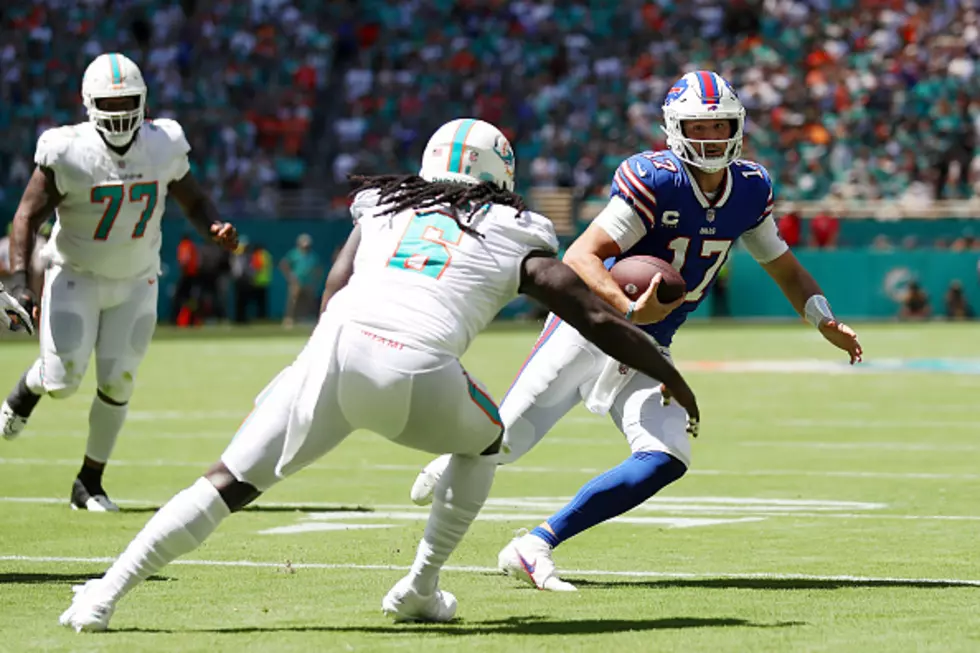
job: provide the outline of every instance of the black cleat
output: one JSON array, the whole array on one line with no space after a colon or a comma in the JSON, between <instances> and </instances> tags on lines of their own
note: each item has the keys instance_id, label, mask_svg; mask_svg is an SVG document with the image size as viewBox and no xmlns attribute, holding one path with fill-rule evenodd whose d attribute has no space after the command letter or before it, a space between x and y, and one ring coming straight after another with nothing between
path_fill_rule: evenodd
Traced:
<instances>
[{"instance_id":1,"label":"black cleat","mask_svg":"<svg viewBox=\"0 0 980 653\"><path fill-rule=\"evenodd\" d=\"M73 484L70 501L73 510L85 510L97 512L117 512L120 510L118 506L108 498L104 490L100 487L94 493L89 491L80 478L76 478Z\"/></svg>"}]
</instances>

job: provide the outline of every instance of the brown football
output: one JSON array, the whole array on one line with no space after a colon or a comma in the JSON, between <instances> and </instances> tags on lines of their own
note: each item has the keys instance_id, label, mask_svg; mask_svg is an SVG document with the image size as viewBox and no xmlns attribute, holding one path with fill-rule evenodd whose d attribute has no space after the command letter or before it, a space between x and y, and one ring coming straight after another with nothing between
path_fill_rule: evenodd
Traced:
<instances>
[{"instance_id":1,"label":"brown football","mask_svg":"<svg viewBox=\"0 0 980 653\"><path fill-rule=\"evenodd\" d=\"M657 298L662 303L669 303L677 300L686 293L686 284L679 272L666 261L655 257L638 255L625 258L617 262L610 270L612 277L631 300L636 300L644 293L658 271L663 276L657 291Z\"/></svg>"}]
</instances>

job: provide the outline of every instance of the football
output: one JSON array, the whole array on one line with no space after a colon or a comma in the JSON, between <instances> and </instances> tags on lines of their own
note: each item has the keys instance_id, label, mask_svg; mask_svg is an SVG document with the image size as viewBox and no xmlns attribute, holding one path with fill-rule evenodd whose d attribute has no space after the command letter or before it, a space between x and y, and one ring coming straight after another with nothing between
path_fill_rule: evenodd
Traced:
<instances>
[{"instance_id":1,"label":"football","mask_svg":"<svg viewBox=\"0 0 980 653\"><path fill-rule=\"evenodd\" d=\"M610 269L610 273L626 295L632 300L638 299L647 289L656 273L661 273L662 279L657 290L657 298L662 303L670 303L682 297L686 292L686 283L678 271L668 262L655 257L638 255L625 258L619 261Z\"/></svg>"}]
</instances>

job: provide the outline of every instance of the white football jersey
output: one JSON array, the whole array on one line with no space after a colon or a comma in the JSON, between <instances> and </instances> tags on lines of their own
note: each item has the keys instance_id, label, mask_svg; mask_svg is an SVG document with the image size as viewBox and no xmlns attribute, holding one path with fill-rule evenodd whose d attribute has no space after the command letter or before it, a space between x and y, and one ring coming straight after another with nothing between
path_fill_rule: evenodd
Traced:
<instances>
[{"instance_id":1,"label":"white football jersey","mask_svg":"<svg viewBox=\"0 0 980 653\"><path fill-rule=\"evenodd\" d=\"M161 219L164 212L168 186L172 181L182 178L189 170L188 153L191 149L178 122L166 118L144 122L131 148L122 157L109 149L90 122L50 129L42 133L38 141L34 162L53 171L56 185L63 197L56 211L56 222L45 253L53 262L85 272L114 279L126 279L160 273Z\"/></svg>"},{"instance_id":2,"label":"white football jersey","mask_svg":"<svg viewBox=\"0 0 980 653\"><path fill-rule=\"evenodd\" d=\"M523 260L533 251L557 253L558 243L551 220L529 211L518 214L514 208L495 204L479 212L470 226L479 236L462 230L446 209L437 207L423 211L404 211L391 215L379 215L377 190L359 193L350 209L354 219L361 227L361 239L354 262L354 272L347 286L331 301L348 319L407 345L461 357L475 336L484 329L503 307L518 295Z\"/></svg>"}]
</instances>

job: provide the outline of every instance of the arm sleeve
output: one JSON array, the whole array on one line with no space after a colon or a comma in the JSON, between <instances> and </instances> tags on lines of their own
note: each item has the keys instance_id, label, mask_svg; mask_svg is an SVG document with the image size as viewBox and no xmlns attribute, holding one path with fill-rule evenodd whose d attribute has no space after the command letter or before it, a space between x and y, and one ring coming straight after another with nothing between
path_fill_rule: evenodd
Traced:
<instances>
[{"instance_id":1,"label":"arm sleeve","mask_svg":"<svg viewBox=\"0 0 980 653\"><path fill-rule=\"evenodd\" d=\"M765 217L759 225L743 233L742 241L748 251L758 263L767 263L779 257L789 249L788 244L782 239L775 222L770 214Z\"/></svg>"},{"instance_id":2,"label":"arm sleeve","mask_svg":"<svg viewBox=\"0 0 980 653\"><path fill-rule=\"evenodd\" d=\"M622 252L629 250L647 234L647 227L641 218L625 200L618 196L613 196L607 205L592 222L604 230L617 244Z\"/></svg>"}]
</instances>

